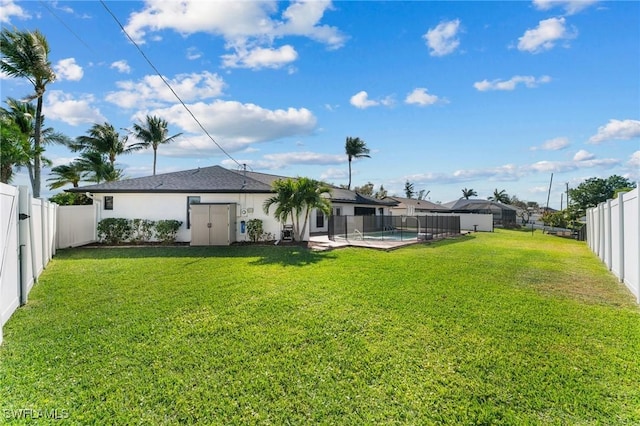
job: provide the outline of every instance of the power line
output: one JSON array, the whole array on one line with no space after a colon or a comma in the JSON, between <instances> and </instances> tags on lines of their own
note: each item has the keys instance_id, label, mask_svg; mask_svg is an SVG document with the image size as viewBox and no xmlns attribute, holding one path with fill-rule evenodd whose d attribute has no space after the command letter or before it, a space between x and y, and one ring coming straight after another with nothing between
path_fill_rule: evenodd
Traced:
<instances>
[{"instance_id":1,"label":"power line","mask_svg":"<svg viewBox=\"0 0 640 426\"><path fill-rule=\"evenodd\" d=\"M95 54L95 51L76 33L67 25L65 21L61 18L47 5L45 1L41 0L40 0L40 4L46 8L50 14L56 18L73 36L77 39L90 51Z\"/></svg>"},{"instance_id":2,"label":"power line","mask_svg":"<svg viewBox=\"0 0 640 426\"><path fill-rule=\"evenodd\" d=\"M99 1L116 22L123 32L147 62L184 108L190 115L210 140L230 159L240 167L242 167L241 163L231 156L209 133L206 129L174 90L170 84L146 55L125 29L119 20L109 8L103 0Z\"/></svg>"}]
</instances>

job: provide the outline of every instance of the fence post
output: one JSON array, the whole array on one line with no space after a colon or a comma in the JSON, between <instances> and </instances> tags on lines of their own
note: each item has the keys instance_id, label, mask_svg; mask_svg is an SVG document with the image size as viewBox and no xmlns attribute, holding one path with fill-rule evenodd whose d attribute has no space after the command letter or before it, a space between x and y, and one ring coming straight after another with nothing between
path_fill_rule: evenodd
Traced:
<instances>
[{"instance_id":1,"label":"fence post","mask_svg":"<svg viewBox=\"0 0 640 426\"><path fill-rule=\"evenodd\" d=\"M19 186L18 203L19 201L18 209L20 218L19 223L19 240L18 244L19 254L20 280L19 286L20 304L23 305L27 303L28 295L28 288L29 282L33 277L33 272L30 279L29 264L27 257L32 248L31 231L30 223L31 221L31 195L27 186ZM33 262L33 257L30 257L31 262Z\"/></svg>"},{"instance_id":2,"label":"fence post","mask_svg":"<svg viewBox=\"0 0 640 426\"><path fill-rule=\"evenodd\" d=\"M636 276L637 280L636 285L637 303L640 303L640 237L636 239L636 245L635 249L636 255L636 261L631 263L633 268L633 263L635 263L636 272ZM640 188L640 182L638 182L636 186L636 192L635 196L636 204L636 217L635 232L640 234L640 190L637 188Z\"/></svg>"},{"instance_id":3,"label":"fence post","mask_svg":"<svg viewBox=\"0 0 640 426\"><path fill-rule=\"evenodd\" d=\"M606 221L605 226L605 233L606 237L605 244L605 263L609 271L613 270L612 269L612 258L613 254L612 247L612 216L611 199L606 201L605 207L606 211L605 216Z\"/></svg>"},{"instance_id":4,"label":"fence post","mask_svg":"<svg viewBox=\"0 0 640 426\"><path fill-rule=\"evenodd\" d=\"M48 214L47 203L44 199L40 199L41 203L41 233L40 238L42 242L42 248L41 246L42 256L42 265L43 269L45 268L49 258L48 255L48 219Z\"/></svg>"},{"instance_id":5,"label":"fence post","mask_svg":"<svg viewBox=\"0 0 640 426\"><path fill-rule=\"evenodd\" d=\"M601 261L605 262L605 240L606 236L605 229L605 220L604 203L600 203L598 206L599 212L599 255Z\"/></svg>"},{"instance_id":6,"label":"fence post","mask_svg":"<svg viewBox=\"0 0 640 426\"><path fill-rule=\"evenodd\" d=\"M620 282L624 282L625 270L625 263L624 261L625 253L624 228L625 230L624 217L624 193L620 192L618 196L618 200L619 210L618 214L619 228L619 233L618 237L619 241L619 278Z\"/></svg>"}]
</instances>

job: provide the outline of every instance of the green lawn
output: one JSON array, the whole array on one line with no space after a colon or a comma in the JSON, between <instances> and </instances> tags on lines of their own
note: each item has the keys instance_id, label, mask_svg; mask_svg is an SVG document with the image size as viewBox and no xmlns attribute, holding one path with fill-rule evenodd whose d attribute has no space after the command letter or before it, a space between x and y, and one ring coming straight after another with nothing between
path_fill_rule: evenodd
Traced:
<instances>
[{"instance_id":1,"label":"green lawn","mask_svg":"<svg viewBox=\"0 0 640 426\"><path fill-rule=\"evenodd\" d=\"M0 356L0 422L54 414L76 424L169 424L202 422L220 424L368 424L391 423L424 424L603 424L640 425L640 309L626 290L580 242L529 232L497 231L386 252L359 248L312 252L295 247L150 248L74 249L59 251L31 293L28 305L18 310L5 327Z\"/></svg>"}]
</instances>

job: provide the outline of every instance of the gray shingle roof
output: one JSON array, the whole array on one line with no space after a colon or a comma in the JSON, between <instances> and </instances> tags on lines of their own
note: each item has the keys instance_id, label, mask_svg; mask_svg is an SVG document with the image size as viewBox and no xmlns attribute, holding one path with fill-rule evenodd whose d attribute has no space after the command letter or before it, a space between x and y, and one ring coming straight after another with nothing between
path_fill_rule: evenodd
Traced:
<instances>
[{"instance_id":1,"label":"gray shingle roof","mask_svg":"<svg viewBox=\"0 0 640 426\"><path fill-rule=\"evenodd\" d=\"M469 199L461 198L450 202L442 204L443 206L451 210L490 210L493 208L498 208L504 210L518 210L512 206L489 200L479 199Z\"/></svg>"},{"instance_id":2,"label":"gray shingle roof","mask_svg":"<svg viewBox=\"0 0 640 426\"><path fill-rule=\"evenodd\" d=\"M210 166L201 168L117 181L68 189L66 191L70 192L117 193L236 193L240 192L253 193L271 193L272 182L279 179L284 179L288 177L248 171L237 171L226 169L220 166ZM362 195L352 191L332 186L331 200L335 202L384 206L397 204L394 202L384 201Z\"/></svg>"},{"instance_id":3,"label":"gray shingle roof","mask_svg":"<svg viewBox=\"0 0 640 426\"><path fill-rule=\"evenodd\" d=\"M393 196L389 197L386 197L385 200L392 200L397 202L406 206L414 206L416 210L446 210L446 208L439 204L434 203L427 200L422 200L406 198L402 197Z\"/></svg>"},{"instance_id":4,"label":"gray shingle roof","mask_svg":"<svg viewBox=\"0 0 640 426\"><path fill-rule=\"evenodd\" d=\"M247 192L262 193L271 192L271 184L251 178L248 172L246 176L241 172L237 172L218 166L201 168L162 174L152 176L128 179L70 189L68 191L75 192L120 193L135 193L190 192L213 193Z\"/></svg>"}]
</instances>

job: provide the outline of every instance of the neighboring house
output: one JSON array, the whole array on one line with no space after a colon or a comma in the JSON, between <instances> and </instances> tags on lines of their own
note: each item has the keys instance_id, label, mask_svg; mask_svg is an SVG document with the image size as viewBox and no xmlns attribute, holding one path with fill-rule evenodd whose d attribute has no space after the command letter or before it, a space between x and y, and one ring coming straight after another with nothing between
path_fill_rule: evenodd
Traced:
<instances>
[{"instance_id":1,"label":"neighboring house","mask_svg":"<svg viewBox=\"0 0 640 426\"><path fill-rule=\"evenodd\" d=\"M471 213L492 214L493 216L494 225L499 226L515 226L517 223L517 209L512 206L493 201L481 199L469 199L461 198L457 200L442 204L442 207L453 213Z\"/></svg>"},{"instance_id":2,"label":"neighboring house","mask_svg":"<svg viewBox=\"0 0 640 426\"><path fill-rule=\"evenodd\" d=\"M421 200L415 199L392 196L390 197L385 197L384 200L390 202L395 202L398 204L391 208L392 214L395 215L407 215L405 216L424 215L428 213L447 211L448 210L441 205L425 200Z\"/></svg>"},{"instance_id":3,"label":"neighboring house","mask_svg":"<svg viewBox=\"0 0 640 426\"><path fill-rule=\"evenodd\" d=\"M99 219L114 218L158 220L174 219L183 222L175 240L182 242L197 242L197 244L224 245L237 241L247 241L246 222L252 219L262 219L264 233L270 233L277 239L281 237L282 225L273 216L274 206L267 215L263 209L264 202L275 193L271 190L273 181L287 177L247 171L234 171L218 166L212 166L195 169L67 189L68 192L88 193L99 208ZM334 214L364 214L362 209L373 209L374 214L388 214L389 203L377 202L373 199L364 198L355 192L333 187L332 199ZM307 233L327 232L328 222L321 212L312 211Z\"/></svg>"}]
</instances>

